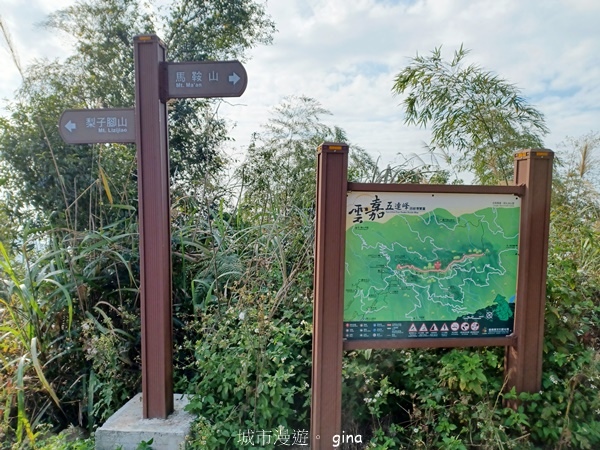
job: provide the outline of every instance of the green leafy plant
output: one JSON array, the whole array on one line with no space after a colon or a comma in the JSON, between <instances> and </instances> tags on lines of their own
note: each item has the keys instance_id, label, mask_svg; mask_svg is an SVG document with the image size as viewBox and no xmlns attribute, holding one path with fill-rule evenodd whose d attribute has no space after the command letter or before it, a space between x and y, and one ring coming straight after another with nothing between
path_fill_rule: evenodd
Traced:
<instances>
[{"instance_id":1,"label":"green leafy plant","mask_svg":"<svg viewBox=\"0 0 600 450\"><path fill-rule=\"evenodd\" d=\"M433 50L429 56L418 55L412 59L410 64L400 71L396 77L392 90L397 94L407 94L403 101L406 123L424 127L430 125L432 133L430 147L432 151L440 152L454 169L470 171L482 184L507 183L512 177L513 152L525 148L538 148L542 146L542 137L548 132L543 114L527 102L516 87L500 77L473 64L466 65L465 60L469 52L461 46L455 53L451 61L443 60L440 46Z\"/></svg>"},{"instance_id":2,"label":"green leafy plant","mask_svg":"<svg viewBox=\"0 0 600 450\"><path fill-rule=\"evenodd\" d=\"M44 357L47 348L50 344L47 333L54 324L58 312L62 313L70 329L73 316L73 303L69 292L61 282L61 277L64 273L64 269L33 264L25 277L21 277L13 265L11 257L0 242L0 269L5 278L5 292L0 299L2 324L0 328L2 345L10 351L2 361L5 370L9 375L4 380L6 404L12 405L16 396L17 413L16 440L21 443L26 432L29 441L34 441L35 437L32 430L38 422L40 415L39 410L32 419L26 408L25 392L31 388L25 384L31 379L30 374L33 370L39 383L34 390L44 390L50 397L40 410L44 411L52 400L59 408L61 404L54 389L48 381L40 357ZM10 414L8 407L4 417ZM16 391L9 388L15 385Z\"/></svg>"},{"instance_id":3,"label":"green leafy plant","mask_svg":"<svg viewBox=\"0 0 600 450\"><path fill-rule=\"evenodd\" d=\"M25 235L21 253L13 258L0 243L0 297L2 320L0 342L7 352L3 354L3 402L6 406L3 416L3 427L9 436L12 431L17 442L22 442L25 434L30 442L36 441L36 427L43 423L88 425L90 432L96 424L95 416L101 419L118 408L123 398L130 395L139 378L133 348L137 339L135 333L125 332L118 327L124 325L135 330L138 317L126 312L135 299L135 285L128 253L122 245L131 246L133 234L126 232L127 220L93 232L66 234L40 231ZM102 403L115 385L119 387L120 398L108 403ZM119 355L112 359L112 369L107 371L111 345ZM100 351L88 366L85 358L94 351ZM94 403L94 394L99 401Z\"/></svg>"},{"instance_id":4,"label":"green leafy plant","mask_svg":"<svg viewBox=\"0 0 600 450\"><path fill-rule=\"evenodd\" d=\"M292 239L296 233L278 234L285 223L249 228L236 238L246 242L252 235L250 247L254 251L241 255L245 265L245 277L211 292L211 298L206 298L201 317L192 324L199 339L188 343L194 350L190 382L193 396L187 409L201 415L189 444L194 448L244 448L240 435L249 430L264 431L263 440L269 440L273 443L280 427L291 429L301 427L308 429L308 398L311 336L310 321L312 309L307 287L308 278L304 272L309 255L307 242L299 243ZM298 251L294 258L287 256Z\"/></svg>"}]
</instances>

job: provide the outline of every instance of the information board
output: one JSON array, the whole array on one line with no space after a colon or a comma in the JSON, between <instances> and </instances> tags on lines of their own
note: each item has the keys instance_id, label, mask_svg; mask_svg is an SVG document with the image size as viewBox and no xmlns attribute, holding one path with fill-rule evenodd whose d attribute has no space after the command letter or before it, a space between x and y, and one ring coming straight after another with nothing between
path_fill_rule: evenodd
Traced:
<instances>
[{"instance_id":1,"label":"information board","mask_svg":"<svg viewBox=\"0 0 600 450\"><path fill-rule=\"evenodd\" d=\"M513 333L518 261L518 246L521 198L513 194L470 194L411 192L378 192L350 191L347 196L346 221L344 309L343 340L495 337L506 336Z\"/></svg>"}]
</instances>

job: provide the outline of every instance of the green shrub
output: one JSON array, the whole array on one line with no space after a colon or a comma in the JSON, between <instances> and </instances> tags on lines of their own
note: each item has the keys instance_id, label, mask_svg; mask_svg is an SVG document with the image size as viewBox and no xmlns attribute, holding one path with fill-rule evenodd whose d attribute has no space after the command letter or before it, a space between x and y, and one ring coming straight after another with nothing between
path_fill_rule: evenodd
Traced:
<instances>
[{"instance_id":1,"label":"green shrub","mask_svg":"<svg viewBox=\"0 0 600 450\"><path fill-rule=\"evenodd\" d=\"M193 448L249 448L243 443L242 435L254 432L259 440L259 433L263 432L262 441L268 449L273 444L282 428L287 430L308 429L311 331L310 323L311 307L310 299L302 296L296 296L286 299L285 304L280 304L275 291L252 292L242 288L234 294L237 301L223 312L219 312L217 308L210 309L201 319L201 337L195 346L196 358L194 365L197 375L192 381L194 395L187 409L201 416L201 420L197 425Z\"/></svg>"}]
</instances>

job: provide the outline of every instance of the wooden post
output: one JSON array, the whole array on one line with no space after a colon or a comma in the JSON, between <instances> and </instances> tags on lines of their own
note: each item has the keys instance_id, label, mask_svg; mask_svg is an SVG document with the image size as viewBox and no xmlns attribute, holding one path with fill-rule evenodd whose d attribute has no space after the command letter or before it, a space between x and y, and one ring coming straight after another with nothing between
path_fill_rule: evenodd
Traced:
<instances>
[{"instance_id":1,"label":"wooden post","mask_svg":"<svg viewBox=\"0 0 600 450\"><path fill-rule=\"evenodd\" d=\"M141 314L142 340L142 380L143 418L166 418L173 410L173 387L172 364L173 355L172 322L170 210L170 184L166 104L160 100L160 63L166 59L165 45L154 35L143 35L134 37L135 80L136 100L135 104L138 176Z\"/></svg>"},{"instance_id":2,"label":"wooden post","mask_svg":"<svg viewBox=\"0 0 600 450\"><path fill-rule=\"evenodd\" d=\"M515 153L515 161L514 184L525 186L525 191L521 204L521 220L519 242L519 261L514 331L517 338L516 344L506 348L505 374L507 378L507 391L515 386L517 392L538 392L541 388L542 362L548 245L553 152L545 149L531 149Z\"/></svg>"},{"instance_id":3,"label":"wooden post","mask_svg":"<svg viewBox=\"0 0 600 450\"><path fill-rule=\"evenodd\" d=\"M323 143L318 149L315 254L313 337L312 397L311 406L311 450L329 449L333 448L333 436L341 433L341 400L343 343L342 339L346 210L348 148L347 144Z\"/></svg>"}]
</instances>

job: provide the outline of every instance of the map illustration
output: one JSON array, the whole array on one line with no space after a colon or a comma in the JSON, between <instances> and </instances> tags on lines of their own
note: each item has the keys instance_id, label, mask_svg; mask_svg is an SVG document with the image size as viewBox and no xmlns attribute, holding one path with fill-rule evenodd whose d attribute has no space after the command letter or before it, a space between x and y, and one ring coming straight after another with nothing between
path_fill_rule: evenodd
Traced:
<instances>
[{"instance_id":1,"label":"map illustration","mask_svg":"<svg viewBox=\"0 0 600 450\"><path fill-rule=\"evenodd\" d=\"M516 287L520 209L520 198L510 194L470 194L362 192L349 192L347 206L344 312L344 339L382 339L397 338L505 336L512 333Z\"/></svg>"}]
</instances>

